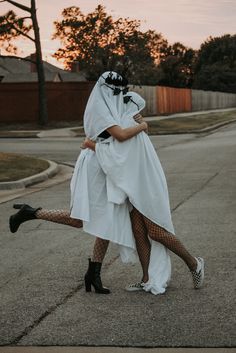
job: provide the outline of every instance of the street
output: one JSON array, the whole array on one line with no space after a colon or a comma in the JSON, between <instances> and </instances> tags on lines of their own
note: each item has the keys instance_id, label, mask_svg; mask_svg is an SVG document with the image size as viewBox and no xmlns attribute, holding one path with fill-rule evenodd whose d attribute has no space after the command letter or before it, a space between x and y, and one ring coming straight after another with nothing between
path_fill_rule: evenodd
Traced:
<instances>
[{"instance_id":1,"label":"street","mask_svg":"<svg viewBox=\"0 0 236 353\"><path fill-rule=\"evenodd\" d=\"M128 293L123 289L128 283L140 280L141 274L140 265L123 265L119 259L117 247L111 244L102 269L103 284L111 289L111 295L100 295L93 293L85 293L83 278L87 268L87 259L91 255L94 238L81 230L57 224L36 220L23 224L16 234L11 234L8 227L8 218L13 213L12 206L14 202L27 203L35 207L39 206L50 209L68 209L70 200L69 181L21 197L16 200L0 204L1 219L0 242L0 345L41 346L80 346L161 347L235 347L236 343L235 306L235 289L236 249L235 245L236 213L236 124L231 124L214 132L203 135L172 135L151 137L165 171L169 188L171 206L176 234L193 255L204 257L206 264L205 286L199 290L193 289L191 276L185 264L172 253L172 279L166 294L157 296L143 292ZM81 138L46 139L0 139L0 152L16 152L53 160L59 163L74 165L80 149Z\"/></svg>"}]
</instances>

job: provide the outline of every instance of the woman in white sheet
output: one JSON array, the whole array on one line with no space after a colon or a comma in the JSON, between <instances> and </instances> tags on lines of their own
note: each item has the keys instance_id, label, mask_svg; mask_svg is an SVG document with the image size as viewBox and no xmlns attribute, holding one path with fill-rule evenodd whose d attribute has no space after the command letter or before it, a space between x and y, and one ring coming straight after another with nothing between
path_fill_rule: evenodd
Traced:
<instances>
[{"instance_id":1,"label":"woman in white sheet","mask_svg":"<svg viewBox=\"0 0 236 353\"><path fill-rule=\"evenodd\" d=\"M135 258L136 248L136 244L139 245L133 235L130 217L130 203L125 193L121 189L115 188L110 179L106 177L98 161L97 154L91 150L87 149L82 151L77 162L71 184L71 217L83 220L83 228L86 232L120 245L120 254L123 262L133 262ZM115 73L111 72L106 72L100 77L93 90L88 101L84 116L84 129L87 137L97 141L108 143L111 139L110 135L108 131L114 128L118 121L125 120L127 114L124 99L124 95L127 91L126 82L122 77ZM155 294L164 293L171 275L171 266L169 254L163 245L155 242L153 251L155 260L150 262L150 266L154 273L150 287ZM145 122L129 126L124 126L120 131L122 141L126 141L140 133L147 128L147 124ZM142 280L146 282L148 278L147 267L143 265L139 246L138 251L142 266L145 271ZM139 112L145 106L140 106ZM135 115L137 111L129 113Z\"/></svg>"},{"instance_id":2,"label":"woman in white sheet","mask_svg":"<svg viewBox=\"0 0 236 353\"><path fill-rule=\"evenodd\" d=\"M204 261L201 257L196 258L192 256L175 236L170 211L168 191L165 176L159 160L151 142L146 133L142 132L129 139L124 139L124 130L137 126L133 118L134 114L139 112L144 105L143 99L135 93L129 93L124 96L124 100L127 105L123 115L118 113L117 105L113 104L112 116L106 112L107 102L112 101L112 97L121 94L117 90L115 85L116 73L112 72L103 74L98 81L97 91L94 95L94 100L105 100L104 107L100 110L101 116L95 125L92 114L88 115L85 121L85 128L94 125L96 129L87 134L91 141L96 141L96 154L100 165L107 176L108 194L108 201L120 205L128 199L133 208L131 212L132 225L138 251L144 274L142 281L129 288L138 289L142 288L155 294L161 293L158 287L156 279L157 261L161 267L162 263L154 254L154 250L160 251L161 244L182 258L190 270L193 278L194 288L199 288L203 285L204 273ZM103 131L105 130L112 136L100 142L97 138L99 129ZM87 141L86 147L95 149L94 144ZM167 264L167 254L163 259L163 263Z\"/></svg>"}]
</instances>

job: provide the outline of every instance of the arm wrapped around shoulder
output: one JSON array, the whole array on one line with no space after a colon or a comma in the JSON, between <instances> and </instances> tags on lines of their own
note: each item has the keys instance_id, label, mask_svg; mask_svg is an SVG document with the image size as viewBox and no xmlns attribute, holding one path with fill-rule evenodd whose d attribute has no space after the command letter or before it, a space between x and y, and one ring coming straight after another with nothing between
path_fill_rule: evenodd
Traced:
<instances>
[{"instance_id":1,"label":"arm wrapped around shoulder","mask_svg":"<svg viewBox=\"0 0 236 353\"><path fill-rule=\"evenodd\" d=\"M120 142L126 141L127 140L135 136L141 132L144 131L146 132L148 128L148 127L147 123L143 121L138 125L126 128L124 128L124 129L117 125L111 127L106 130L110 133L111 137L112 136Z\"/></svg>"}]
</instances>

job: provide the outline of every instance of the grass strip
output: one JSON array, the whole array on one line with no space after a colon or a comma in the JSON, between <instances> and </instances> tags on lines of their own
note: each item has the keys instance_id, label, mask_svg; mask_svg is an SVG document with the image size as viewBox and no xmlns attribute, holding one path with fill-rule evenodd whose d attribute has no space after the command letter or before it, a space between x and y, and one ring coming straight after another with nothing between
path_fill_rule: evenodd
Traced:
<instances>
[{"instance_id":1,"label":"grass strip","mask_svg":"<svg viewBox=\"0 0 236 353\"><path fill-rule=\"evenodd\" d=\"M212 126L230 121L234 119L236 120L236 111L231 112L211 113L191 116L185 117L178 117L165 119L157 121L151 121L148 123L149 127L149 134L153 135L157 134L170 133L193 133Z\"/></svg>"},{"instance_id":2,"label":"grass strip","mask_svg":"<svg viewBox=\"0 0 236 353\"><path fill-rule=\"evenodd\" d=\"M13 153L0 153L0 182L6 182L15 181L37 174L49 168L49 163L43 160L31 157Z\"/></svg>"}]
</instances>

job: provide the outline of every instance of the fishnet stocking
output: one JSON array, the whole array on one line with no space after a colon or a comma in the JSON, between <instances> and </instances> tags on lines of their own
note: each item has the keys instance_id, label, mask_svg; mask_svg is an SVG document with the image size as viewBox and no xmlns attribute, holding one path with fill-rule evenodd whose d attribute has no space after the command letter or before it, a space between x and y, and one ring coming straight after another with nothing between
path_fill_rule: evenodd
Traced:
<instances>
[{"instance_id":1,"label":"fishnet stocking","mask_svg":"<svg viewBox=\"0 0 236 353\"><path fill-rule=\"evenodd\" d=\"M92 261L94 262L98 262L102 263L103 261L108 248L109 242L108 240L105 240L97 237L95 241L94 247L93 250Z\"/></svg>"},{"instance_id":2,"label":"fishnet stocking","mask_svg":"<svg viewBox=\"0 0 236 353\"><path fill-rule=\"evenodd\" d=\"M75 219L70 217L70 213L66 210L52 210L42 209L37 211L35 215L37 219L40 219L48 221L65 225L68 225L77 228L81 228L83 225L82 221L78 219ZM102 263L106 253L109 243L109 241L100 238L96 238L93 251L92 261Z\"/></svg>"},{"instance_id":3,"label":"fishnet stocking","mask_svg":"<svg viewBox=\"0 0 236 353\"><path fill-rule=\"evenodd\" d=\"M35 215L37 219L40 219L49 221L57 223L71 226L77 228L81 228L83 225L81 220L72 218L70 217L70 213L66 210L54 210L40 209L42 210L38 210Z\"/></svg>"},{"instance_id":4,"label":"fishnet stocking","mask_svg":"<svg viewBox=\"0 0 236 353\"><path fill-rule=\"evenodd\" d=\"M151 247L150 242L148 238L147 228L144 221L143 216L137 209L133 208L133 209L130 214L132 224L132 228L136 244L137 250L142 268L143 272L143 276L142 280L145 282L148 281L148 270L150 257L150 253Z\"/></svg>"},{"instance_id":5,"label":"fishnet stocking","mask_svg":"<svg viewBox=\"0 0 236 353\"><path fill-rule=\"evenodd\" d=\"M175 236L159 226L151 221L149 219L142 215L145 224L148 231L148 234L150 238L156 241L161 243L177 255L186 263L190 270L195 270L197 266L197 263L195 258L188 252L184 246Z\"/></svg>"}]
</instances>

